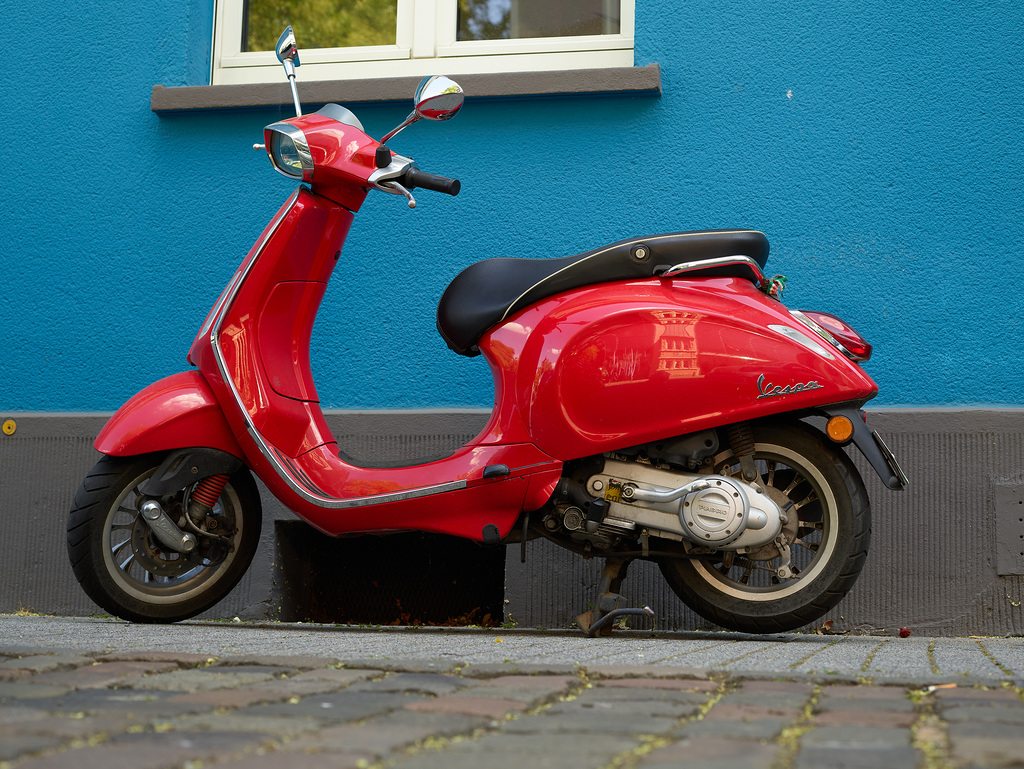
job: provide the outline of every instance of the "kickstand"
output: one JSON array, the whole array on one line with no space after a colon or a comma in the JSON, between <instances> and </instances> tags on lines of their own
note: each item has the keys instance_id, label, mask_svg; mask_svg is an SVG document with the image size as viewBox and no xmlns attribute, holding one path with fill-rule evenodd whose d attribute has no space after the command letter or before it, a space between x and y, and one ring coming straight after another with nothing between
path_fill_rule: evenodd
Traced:
<instances>
[{"instance_id":1,"label":"kickstand","mask_svg":"<svg viewBox=\"0 0 1024 769\"><path fill-rule=\"evenodd\" d=\"M585 635L593 637L610 635L614 621L624 616L654 616L653 610L646 606L642 608L620 608L622 597L618 592L625 577L631 558L609 557L603 569L598 589L597 607L576 617L576 622Z\"/></svg>"}]
</instances>

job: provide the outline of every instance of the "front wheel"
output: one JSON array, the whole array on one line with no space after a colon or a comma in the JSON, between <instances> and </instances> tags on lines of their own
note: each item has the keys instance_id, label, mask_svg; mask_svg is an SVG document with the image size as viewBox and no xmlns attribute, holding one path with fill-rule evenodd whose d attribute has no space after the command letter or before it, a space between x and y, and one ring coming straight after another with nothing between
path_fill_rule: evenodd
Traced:
<instances>
[{"instance_id":1,"label":"front wheel","mask_svg":"<svg viewBox=\"0 0 1024 769\"><path fill-rule=\"evenodd\" d=\"M861 476L842 450L826 442L821 433L799 422L754 425L754 461L759 477L755 480L788 517L779 540L743 554L720 551L688 559L663 559L658 564L671 589L698 614L723 627L741 632L766 633L789 631L815 621L837 604L853 586L866 558L870 537L870 507ZM742 477L739 460L728 450L715 457L715 473Z\"/></svg>"},{"instance_id":2,"label":"front wheel","mask_svg":"<svg viewBox=\"0 0 1024 769\"><path fill-rule=\"evenodd\" d=\"M164 454L151 454L132 457L103 457L91 471L76 494L67 527L67 549L76 578L91 599L108 612L126 620L145 623L178 621L197 615L220 601L238 582L250 564L259 542L262 513L258 489L249 471L244 467L231 476L212 509L202 521L193 521L206 535L199 535L196 549L185 555L160 544L139 510L145 498L138 487L160 467ZM193 484L159 500L171 519L182 524Z\"/></svg>"}]
</instances>

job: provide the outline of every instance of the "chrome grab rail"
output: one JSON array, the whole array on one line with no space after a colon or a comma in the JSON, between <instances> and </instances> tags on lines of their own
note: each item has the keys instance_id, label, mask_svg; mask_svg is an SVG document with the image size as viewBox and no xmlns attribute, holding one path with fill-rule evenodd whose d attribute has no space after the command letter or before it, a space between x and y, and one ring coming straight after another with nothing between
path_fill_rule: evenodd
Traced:
<instances>
[{"instance_id":1,"label":"chrome grab rail","mask_svg":"<svg viewBox=\"0 0 1024 769\"><path fill-rule=\"evenodd\" d=\"M750 269L750 280L760 287L768 282L761 270L760 266L753 258L743 255L734 255L705 260L681 263L667 268L657 276L661 278L670 278L684 276L688 274L701 272L715 268L729 266L742 266Z\"/></svg>"}]
</instances>

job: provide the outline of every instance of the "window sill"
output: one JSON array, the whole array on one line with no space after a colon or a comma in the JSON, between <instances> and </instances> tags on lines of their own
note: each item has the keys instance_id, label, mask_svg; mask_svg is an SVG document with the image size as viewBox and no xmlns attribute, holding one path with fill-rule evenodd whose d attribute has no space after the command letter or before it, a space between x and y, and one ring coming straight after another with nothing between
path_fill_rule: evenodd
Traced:
<instances>
[{"instance_id":1,"label":"window sill","mask_svg":"<svg viewBox=\"0 0 1024 769\"><path fill-rule=\"evenodd\" d=\"M661 96L661 77L659 64L655 63L642 67L631 67L581 70L476 74L457 76L468 97L514 97L601 94L641 94ZM202 110L225 110L292 105L291 93L287 82L271 84L167 87L155 84L151 98L151 111L163 114ZM310 82L300 83L300 98L309 105L337 102L348 105L359 103L407 102L411 97L420 78L413 77Z\"/></svg>"}]
</instances>

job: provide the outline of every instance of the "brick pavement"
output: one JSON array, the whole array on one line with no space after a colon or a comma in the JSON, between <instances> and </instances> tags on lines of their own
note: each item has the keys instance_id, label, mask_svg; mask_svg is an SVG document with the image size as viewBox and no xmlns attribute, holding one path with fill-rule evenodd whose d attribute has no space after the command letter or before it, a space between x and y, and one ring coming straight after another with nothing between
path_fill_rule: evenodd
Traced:
<instances>
[{"instance_id":1,"label":"brick pavement","mask_svg":"<svg viewBox=\"0 0 1024 769\"><path fill-rule=\"evenodd\" d=\"M910 681L880 685L848 677L742 674L660 666L468 664L434 660L346 660L305 656L259 655L211 657L173 652L67 652L0 647L0 769L65 767L114 769L324 767L331 769L537 769L614 768L817 769L869 767L878 769L1024 766L1024 692L1016 682L965 681L937 688Z\"/></svg>"}]
</instances>

